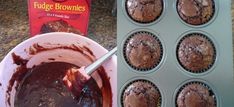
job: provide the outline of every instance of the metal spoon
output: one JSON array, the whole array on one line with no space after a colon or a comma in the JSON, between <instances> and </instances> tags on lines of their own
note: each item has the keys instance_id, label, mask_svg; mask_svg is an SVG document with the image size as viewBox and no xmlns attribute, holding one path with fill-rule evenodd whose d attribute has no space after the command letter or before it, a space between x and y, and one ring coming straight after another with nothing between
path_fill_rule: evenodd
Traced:
<instances>
[{"instance_id":1,"label":"metal spoon","mask_svg":"<svg viewBox=\"0 0 234 107\"><path fill-rule=\"evenodd\" d=\"M84 86L87 82L88 81L90 80L91 76L91 75L97 68L101 66L101 64L111 57L112 55L116 53L117 49L117 47L116 47L110 51L97 60L93 63L89 65L86 67L84 66L78 69L77 68L73 68L69 69L63 79L64 83L66 86L76 97L79 96L82 91L82 90Z\"/></svg>"},{"instance_id":2,"label":"metal spoon","mask_svg":"<svg viewBox=\"0 0 234 107\"><path fill-rule=\"evenodd\" d=\"M94 72L92 71L95 71L99 66L100 68L100 65L108 59L114 54L116 53L117 49L117 47L114 48L110 51L97 60L93 63L89 65L86 67L84 68L86 69L84 69L87 74L90 75Z\"/></svg>"}]
</instances>

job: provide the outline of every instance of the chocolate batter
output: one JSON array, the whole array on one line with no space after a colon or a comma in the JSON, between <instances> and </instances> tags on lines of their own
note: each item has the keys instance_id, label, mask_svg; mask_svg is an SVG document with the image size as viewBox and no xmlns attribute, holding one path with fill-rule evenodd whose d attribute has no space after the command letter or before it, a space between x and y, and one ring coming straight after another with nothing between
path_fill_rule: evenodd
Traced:
<instances>
[{"instance_id":1,"label":"chocolate batter","mask_svg":"<svg viewBox=\"0 0 234 107\"><path fill-rule=\"evenodd\" d=\"M102 66L97 69L96 74L93 75L96 80L98 74L102 80L97 82L102 85L99 86L92 77L82 91L81 95L77 96L72 95L72 92L68 90L62 80L66 73L68 69L73 68L80 68L72 64L61 62L57 62L43 63L32 68L28 68L27 64L31 57L22 57L12 52L12 58L14 63L17 67L9 82L8 88L7 90L6 101L9 106L15 105L15 107L39 107L37 106L44 107L112 107L112 97L111 86L109 81L110 77L106 74L105 70ZM42 44L34 43L30 48L24 50L30 55L35 55L42 52L56 50L56 49L67 50L75 51L81 53L81 58L84 63L91 61L92 63L95 59L92 51L88 47L84 46L80 46L75 44L67 45L46 43ZM14 88L16 91L15 98L14 102L11 102L11 97L13 93ZM55 58L49 58L50 61L55 61ZM61 54L57 57L63 57Z\"/></svg>"},{"instance_id":2,"label":"chocolate batter","mask_svg":"<svg viewBox=\"0 0 234 107\"><path fill-rule=\"evenodd\" d=\"M52 62L50 63L44 63L33 68L28 70L28 71L24 79L20 84L20 86L16 93L15 100L15 107L102 107L103 103L102 105L103 100L102 93L100 89L94 79L91 78L84 87L80 96L73 96L71 92L67 89L62 80L67 70L72 67L78 67L72 64L67 63L63 62Z\"/></svg>"}]
</instances>

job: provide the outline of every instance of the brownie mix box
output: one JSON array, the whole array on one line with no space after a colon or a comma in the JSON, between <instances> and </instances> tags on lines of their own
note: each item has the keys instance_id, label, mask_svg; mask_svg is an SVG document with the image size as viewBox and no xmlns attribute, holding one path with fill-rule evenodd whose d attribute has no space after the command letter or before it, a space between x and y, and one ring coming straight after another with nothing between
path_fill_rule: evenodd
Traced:
<instances>
[{"instance_id":1,"label":"brownie mix box","mask_svg":"<svg viewBox=\"0 0 234 107\"><path fill-rule=\"evenodd\" d=\"M78 34L83 35L87 35L87 31L89 18L90 10L90 0L28 0L28 7L30 28L30 32L31 36L34 36L38 34L53 32L66 32Z\"/></svg>"}]
</instances>

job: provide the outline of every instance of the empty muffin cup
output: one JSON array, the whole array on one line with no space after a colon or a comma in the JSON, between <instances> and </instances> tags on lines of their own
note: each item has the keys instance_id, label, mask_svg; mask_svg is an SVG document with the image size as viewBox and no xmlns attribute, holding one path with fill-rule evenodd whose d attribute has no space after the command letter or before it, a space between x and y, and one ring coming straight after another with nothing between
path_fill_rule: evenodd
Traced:
<instances>
[{"instance_id":1,"label":"empty muffin cup","mask_svg":"<svg viewBox=\"0 0 234 107\"><path fill-rule=\"evenodd\" d=\"M161 105L161 96L160 92L156 86L151 82L147 80L139 79L141 80L136 80L131 82L126 86L125 87L122 93L121 97L121 101L122 107L160 107Z\"/></svg>"},{"instance_id":2,"label":"empty muffin cup","mask_svg":"<svg viewBox=\"0 0 234 107\"><path fill-rule=\"evenodd\" d=\"M126 10L129 17L136 22L145 24L146 23L150 23L157 20L162 14L164 6L163 0L126 0L125 5Z\"/></svg>"},{"instance_id":3,"label":"empty muffin cup","mask_svg":"<svg viewBox=\"0 0 234 107\"><path fill-rule=\"evenodd\" d=\"M177 58L177 59L182 67L186 70L192 73L201 73L205 72L210 69L213 65L215 61L216 57L216 50L214 45L212 41L206 35L199 33L192 33L185 35L179 42L177 46L177 52L176 50Z\"/></svg>"},{"instance_id":4,"label":"empty muffin cup","mask_svg":"<svg viewBox=\"0 0 234 107\"><path fill-rule=\"evenodd\" d=\"M175 104L176 102L176 107L217 107L217 103L215 94L214 93L211 88L207 85L201 82L200 82L194 81L196 82L191 82L187 83L180 88L176 95Z\"/></svg>"},{"instance_id":5,"label":"empty muffin cup","mask_svg":"<svg viewBox=\"0 0 234 107\"><path fill-rule=\"evenodd\" d=\"M188 24L193 25L202 25L210 21L213 17L216 10L215 9L215 2L212 0L177 0L177 4L176 9L177 7L177 12L182 20Z\"/></svg>"},{"instance_id":6,"label":"empty muffin cup","mask_svg":"<svg viewBox=\"0 0 234 107\"><path fill-rule=\"evenodd\" d=\"M124 57L127 63L134 69L140 71L147 71L152 69L156 67L160 62L162 58L163 52L162 44L161 43L159 39L153 34L149 32L145 31L138 31L129 36L125 42L123 51Z\"/></svg>"}]
</instances>

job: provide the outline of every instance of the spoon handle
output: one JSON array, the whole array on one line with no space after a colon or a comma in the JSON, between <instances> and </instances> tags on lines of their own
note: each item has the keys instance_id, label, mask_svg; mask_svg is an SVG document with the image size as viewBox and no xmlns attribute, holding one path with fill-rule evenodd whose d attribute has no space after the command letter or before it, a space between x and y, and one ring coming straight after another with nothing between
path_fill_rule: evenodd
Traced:
<instances>
[{"instance_id":1,"label":"spoon handle","mask_svg":"<svg viewBox=\"0 0 234 107\"><path fill-rule=\"evenodd\" d=\"M85 68L86 73L89 75L91 75L93 71L95 71L102 63L108 59L114 54L116 53L117 49L117 47L116 47L110 51L97 60L93 63L89 65Z\"/></svg>"}]
</instances>

